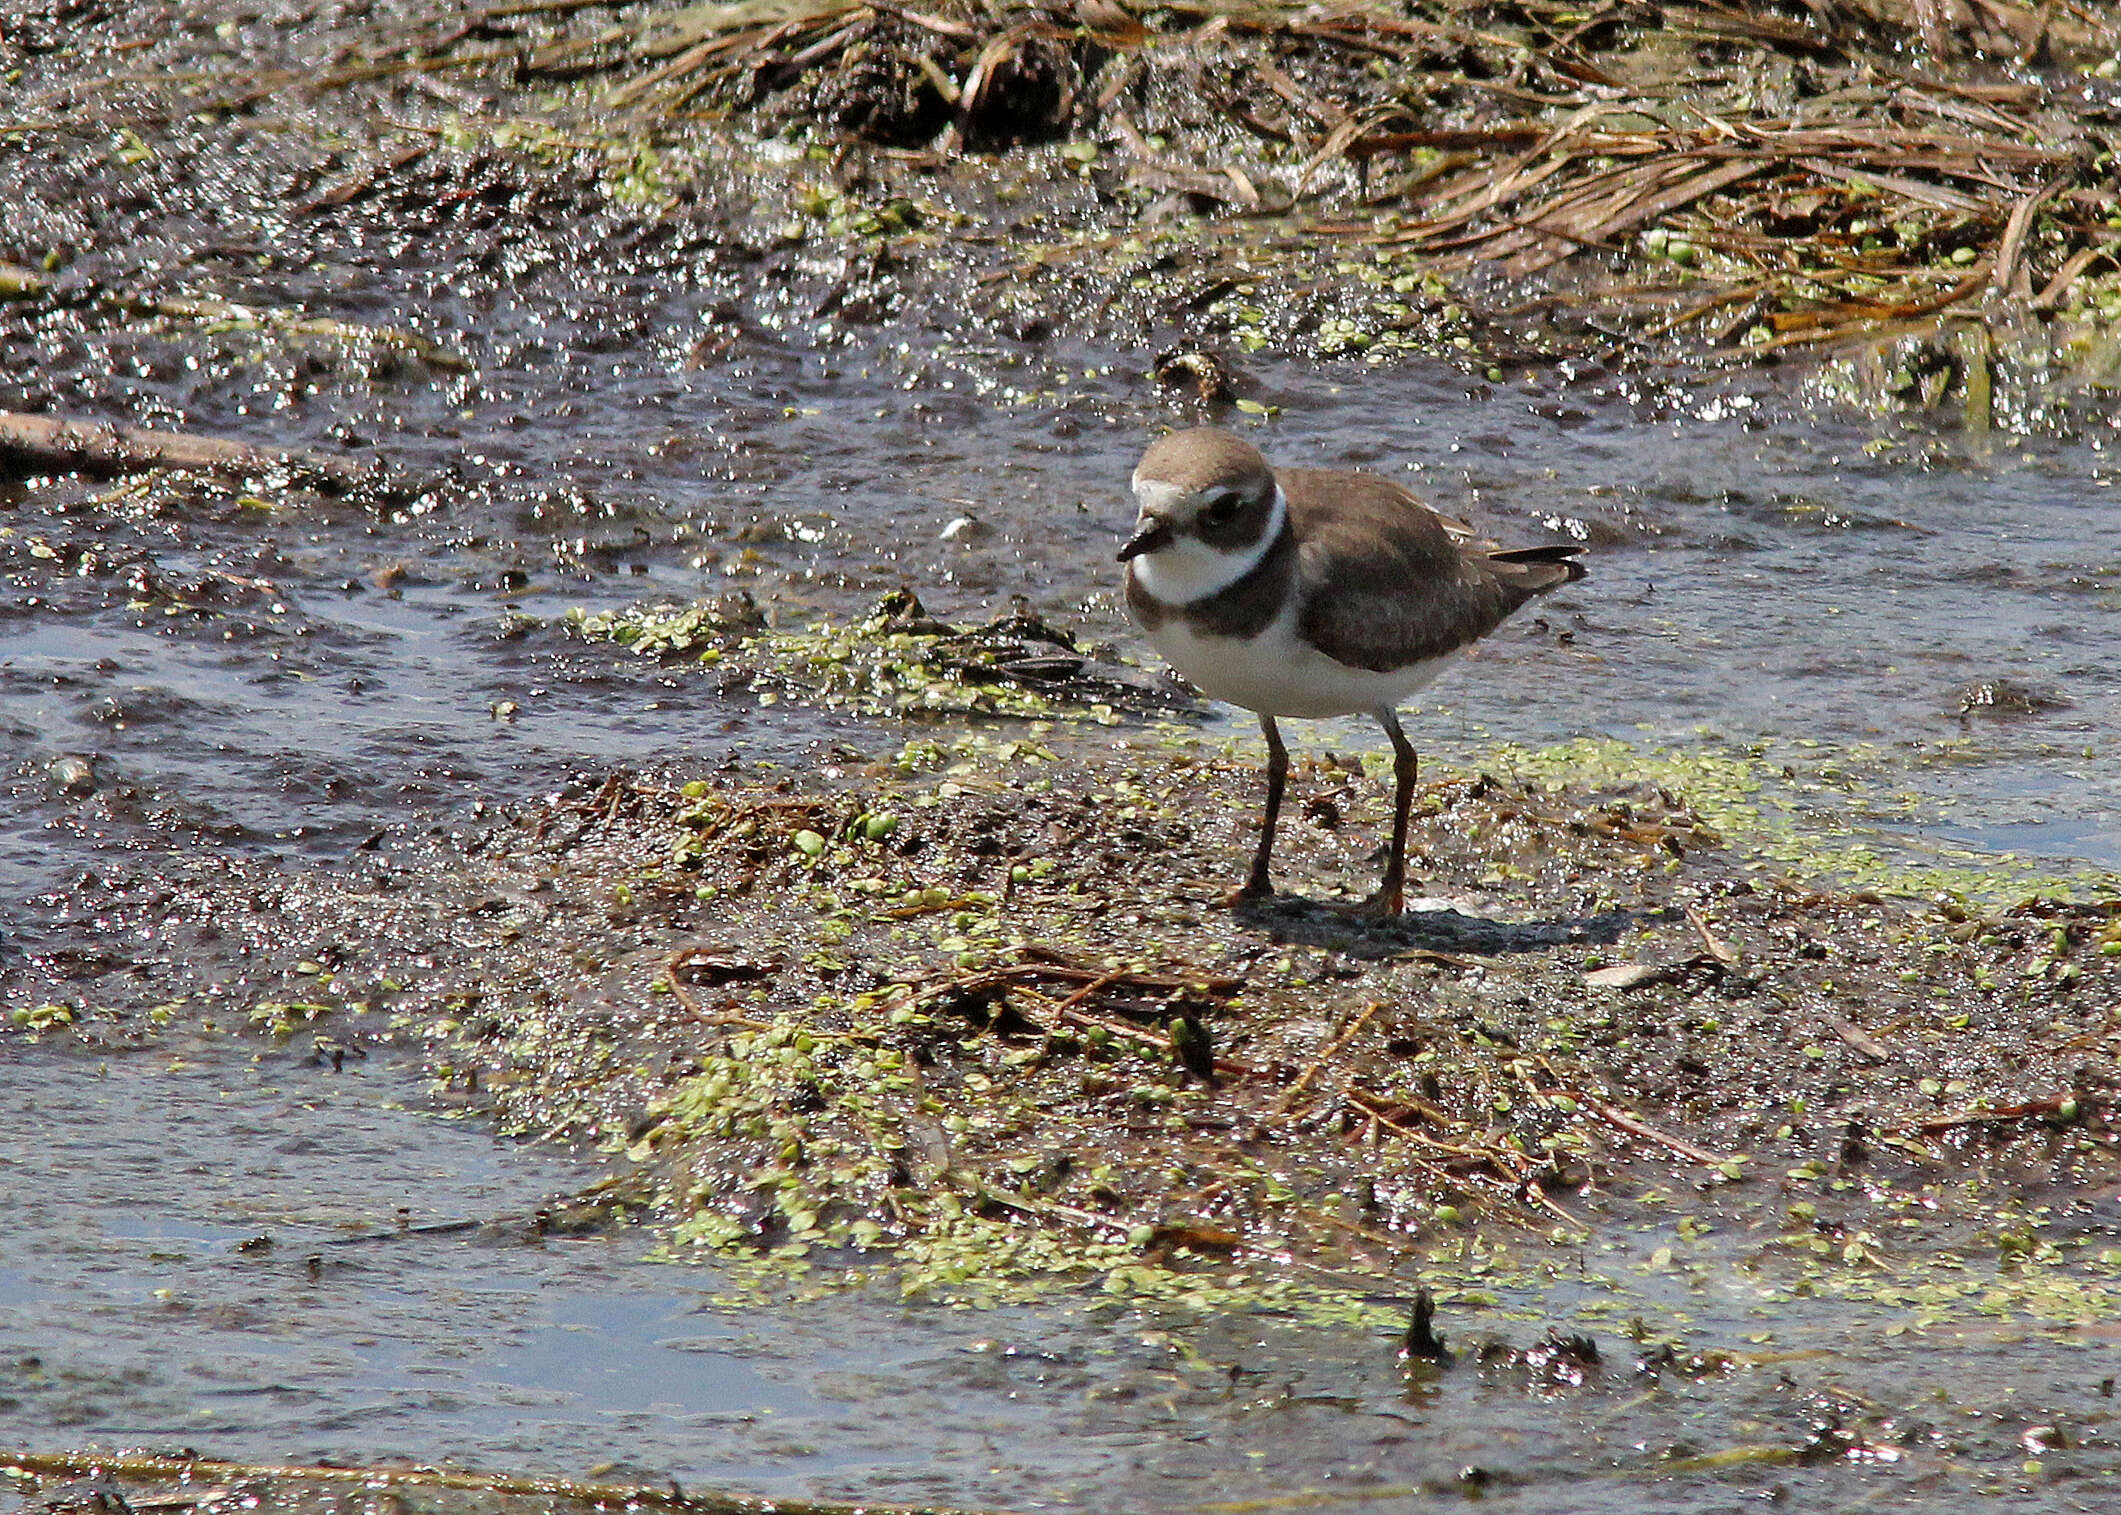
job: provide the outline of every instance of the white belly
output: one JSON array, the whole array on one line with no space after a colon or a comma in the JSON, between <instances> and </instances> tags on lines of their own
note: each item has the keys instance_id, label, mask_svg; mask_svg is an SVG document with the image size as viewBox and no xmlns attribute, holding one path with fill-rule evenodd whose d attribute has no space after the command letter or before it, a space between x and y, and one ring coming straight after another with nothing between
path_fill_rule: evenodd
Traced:
<instances>
[{"instance_id":1,"label":"white belly","mask_svg":"<svg viewBox=\"0 0 2121 1515\"><path fill-rule=\"evenodd\" d=\"M1271 716L1318 718L1393 708L1432 681L1454 653L1384 672L1354 668L1326 656L1295 636L1293 614L1285 614L1253 641L1194 633L1181 616L1172 616L1148 634L1153 645L1178 672L1210 696Z\"/></svg>"}]
</instances>

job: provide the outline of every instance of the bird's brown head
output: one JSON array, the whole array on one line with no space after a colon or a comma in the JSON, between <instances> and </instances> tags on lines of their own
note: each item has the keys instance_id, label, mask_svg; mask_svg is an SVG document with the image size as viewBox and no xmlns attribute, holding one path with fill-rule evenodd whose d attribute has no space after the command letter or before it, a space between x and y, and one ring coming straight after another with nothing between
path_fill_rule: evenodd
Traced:
<instances>
[{"instance_id":1,"label":"bird's brown head","mask_svg":"<svg viewBox=\"0 0 2121 1515\"><path fill-rule=\"evenodd\" d=\"M1247 555L1262 542L1275 515L1276 484L1272 469L1257 449L1236 436L1216 428L1196 428L1169 434L1150 446L1131 476L1139 513L1135 531L1117 555L1121 561L1190 548L1217 557Z\"/></svg>"}]
</instances>

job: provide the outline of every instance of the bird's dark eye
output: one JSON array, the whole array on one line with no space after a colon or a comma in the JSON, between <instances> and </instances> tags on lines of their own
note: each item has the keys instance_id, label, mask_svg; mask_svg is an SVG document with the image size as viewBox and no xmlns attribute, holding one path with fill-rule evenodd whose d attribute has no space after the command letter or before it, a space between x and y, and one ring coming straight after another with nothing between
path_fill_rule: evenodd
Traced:
<instances>
[{"instance_id":1,"label":"bird's dark eye","mask_svg":"<svg viewBox=\"0 0 2121 1515\"><path fill-rule=\"evenodd\" d=\"M1233 521L1238 511L1239 503L1234 495L1224 494L1216 497L1203 508L1200 518L1205 525L1222 527Z\"/></svg>"}]
</instances>

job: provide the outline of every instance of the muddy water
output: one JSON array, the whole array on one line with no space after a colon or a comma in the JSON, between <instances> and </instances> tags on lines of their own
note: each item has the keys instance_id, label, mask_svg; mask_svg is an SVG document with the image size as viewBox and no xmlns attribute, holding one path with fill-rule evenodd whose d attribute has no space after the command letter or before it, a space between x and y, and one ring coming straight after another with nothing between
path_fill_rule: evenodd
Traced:
<instances>
[{"instance_id":1,"label":"muddy water","mask_svg":"<svg viewBox=\"0 0 2121 1515\"><path fill-rule=\"evenodd\" d=\"M1503 1359L1407 1387L1387 1337L1248 1318L1187 1327L1089 1305L967 1316L861 1294L770 1312L716 1310L711 1272L642 1262L644 1239L538 1240L526 1217L602 1171L591 1157L509 1146L429 1114L414 1068L383 1049L337 1073L231 1041L125 1054L7 1043L0 1202L14 1219L0 1254L0 1437L42 1445L188 1445L259 1460L401 1457L913 1500L1159 1510L1317 1489L1385 1510L1478 1491L1499 1508L1724 1511L1759 1497L1945 1510L1987 1493L2026 1509L2098 1509L2083 1480L2114 1475L2110 1342L2097 1324L1918 1327L1876 1305L1790 1302L1760 1236L1676 1237L1659 1221L1499 1280L1446 1331L1527 1347L1551 1321L1595 1333L1604 1359L1583 1385ZM910 583L944 616L983 617L1017 595L1095 638L1138 651L1109 594L1131 458L1171 413L1130 352L922 341L833 347L793 323L742 323L712 363L686 366L717 306L642 278L582 297L454 306L439 292L371 289L341 314L399 320L410 301L478 365L475 379L441 378L249 333L17 330L9 351L79 375L66 406L294 445L379 450L422 485L405 498L336 501L63 481L0 484L7 598L0 605L0 949L16 969L68 945L41 892L84 871L130 872L202 847L331 869L376 831L457 824L475 804L592 783L615 764L679 772L895 747L908 733L757 698L564 636L561 613L745 589L782 620L859 615L883 590ZM1969 442L1811 418L1802 396L1762 383L1668 386L1586 372L1486 386L1442 370L1257 364L1253 391L1280 414L1253 431L1277 459L1383 467L1512 541L1554 524L1592 542L1592 577L1439 685L1414 727L1432 760L1482 762L1493 738L1536 745L1582 736L1845 765L1864 781L1832 805L1861 813L1889 850L2012 849L2056 867L2121 864L2121 587L2112 550L2110 433ZM1622 1326L1636 1308L1741 1362L1641 1370ZM2029 713L1960 708L1977 680L2069 702Z\"/></svg>"},{"instance_id":2,"label":"muddy water","mask_svg":"<svg viewBox=\"0 0 2121 1515\"><path fill-rule=\"evenodd\" d=\"M6 486L14 600L0 622L9 765L0 887L17 899L90 848L198 837L326 855L382 825L555 784L574 769L791 757L825 738L874 747L900 738L777 708L566 640L555 624L562 611L747 589L779 620L858 616L884 589L910 583L942 614L981 618L1017 595L1099 639L1139 650L1113 605L1110 543L1127 516L1123 482L1135 451L1168 416L1130 361L1107 354L966 354L916 362L888 351L832 362L772 353L709 374L619 372L592 389L564 368L487 375L441 427L437 395L412 393L385 427L390 453L433 485L410 503L207 507L54 487ZM1703 393L1596 376L1474 388L1447 372L1263 369L1260 392L1283 414L1250 430L1278 459L1380 466L1512 540L1556 524L1592 539L1592 580L1502 634L1438 689L1421 726L1431 757L1474 756L1488 736L1534 745L1592 733L1651 745L1839 754L1875 781L1885 833L1908 843L2020 852L2051 863L2121 864L2121 779L2103 744L2121 710L2121 584L2106 525L2115 467L2101 440L1997 439L1978 450L1874 427L1809 423L1776 391ZM261 423L225 401L188 408L197 427L300 441L305 428ZM94 794L71 793L49 765L71 755L92 762ZM143 565L162 586L145 601L125 570ZM2051 708L2012 710L2018 690Z\"/></svg>"},{"instance_id":3,"label":"muddy water","mask_svg":"<svg viewBox=\"0 0 2121 1515\"><path fill-rule=\"evenodd\" d=\"M902 1305L880 1290L772 1310L717 1308L711 1270L646 1262L638 1236L540 1237L537 1208L595 1175L594 1163L419 1115L417 1069L382 1051L339 1070L295 1055L258 1057L213 1043L101 1061L30 1047L7 1053L10 1118L0 1142L0 1201L12 1221L0 1246L0 1444L129 1446L268 1462L398 1458L758 1490L1033 1508L1163 1511L1308 1492L1366 1509L1429 1509L1440 1493L1480 1496L1500 1510L1724 1511L1763 1497L1800 1507L1961 1509L1973 1495L2009 1497L2012 1509L2095 1510L2114 1471L2111 1323L2037 1328L2000 1319L1925 1328L1890 1308L1788 1298L1788 1270L1704 1203L1699 1235L1626 1228L1518 1274L1503 1254L1469 1257L1463 1285L1493 1299L1446 1309L1457 1366L1405 1375L1388 1335L1301 1327L1269 1315L1172 1322L1084 1299L1035 1310L968 1312ZM1597 1362L1526 1363L1552 1322L1592 1333ZM1682 1326L1682 1350L1664 1363L1628 1337L1633 1311ZM1970 1283L2007 1288L2007 1269L1973 1264Z\"/></svg>"}]
</instances>

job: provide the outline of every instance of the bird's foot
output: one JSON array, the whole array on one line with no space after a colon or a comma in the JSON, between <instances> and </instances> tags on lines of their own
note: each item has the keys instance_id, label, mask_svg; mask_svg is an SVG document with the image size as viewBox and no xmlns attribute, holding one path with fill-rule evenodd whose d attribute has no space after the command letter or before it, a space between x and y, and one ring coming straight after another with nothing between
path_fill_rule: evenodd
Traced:
<instances>
[{"instance_id":1,"label":"bird's foot","mask_svg":"<svg viewBox=\"0 0 2121 1515\"><path fill-rule=\"evenodd\" d=\"M1385 921L1395 920L1404 912L1404 892L1402 887L1394 886L1380 889L1362 900L1337 907L1341 914L1358 920Z\"/></svg>"},{"instance_id":2,"label":"bird's foot","mask_svg":"<svg viewBox=\"0 0 2121 1515\"><path fill-rule=\"evenodd\" d=\"M1221 897L1222 908L1231 908L1272 899L1276 894L1270 882L1254 877Z\"/></svg>"}]
</instances>

